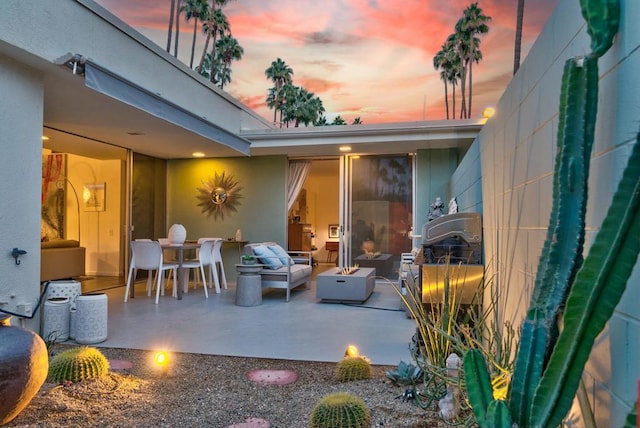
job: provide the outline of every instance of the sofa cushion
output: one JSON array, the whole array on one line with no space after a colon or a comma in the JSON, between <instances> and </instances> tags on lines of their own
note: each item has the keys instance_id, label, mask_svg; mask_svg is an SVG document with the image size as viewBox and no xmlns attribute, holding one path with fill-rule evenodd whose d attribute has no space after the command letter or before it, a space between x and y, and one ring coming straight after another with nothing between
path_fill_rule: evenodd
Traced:
<instances>
[{"instance_id":1,"label":"sofa cushion","mask_svg":"<svg viewBox=\"0 0 640 428\"><path fill-rule=\"evenodd\" d=\"M263 279L268 280L282 280L282 276L287 274L290 269L290 276L289 280L291 283L295 283L303 279L307 278L311 276L312 268L310 265L297 264L289 266L291 267L283 266L279 268L275 269L263 269L262 273Z\"/></svg>"},{"instance_id":2,"label":"sofa cushion","mask_svg":"<svg viewBox=\"0 0 640 428\"><path fill-rule=\"evenodd\" d=\"M283 265L286 266L295 264L293 260L285 250L279 245L275 244L276 245L268 245L267 248L273 252L276 256L278 256Z\"/></svg>"},{"instance_id":3,"label":"sofa cushion","mask_svg":"<svg viewBox=\"0 0 640 428\"><path fill-rule=\"evenodd\" d=\"M79 247L79 241L75 240L59 239L54 239L50 241L45 241L41 242L41 249L52 248L66 248Z\"/></svg>"},{"instance_id":4,"label":"sofa cushion","mask_svg":"<svg viewBox=\"0 0 640 428\"><path fill-rule=\"evenodd\" d=\"M253 245L252 249L254 253L259 260L261 264L270 269L277 269L284 266L283 265L279 257L276 256L267 246L263 245Z\"/></svg>"}]
</instances>

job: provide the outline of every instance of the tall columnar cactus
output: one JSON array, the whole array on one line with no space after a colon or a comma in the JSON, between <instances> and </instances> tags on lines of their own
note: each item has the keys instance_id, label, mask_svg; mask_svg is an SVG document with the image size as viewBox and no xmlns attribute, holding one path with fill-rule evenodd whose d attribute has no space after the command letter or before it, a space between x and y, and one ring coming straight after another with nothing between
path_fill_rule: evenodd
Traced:
<instances>
[{"instance_id":1,"label":"tall columnar cactus","mask_svg":"<svg viewBox=\"0 0 640 428\"><path fill-rule=\"evenodd\" d=\"M48 376L50 380L59 383L66 381L76 382L84 380L100 378L108 373L109 369L109 364L107 359L97 348L89 347L79 347L64 351L54 356L50 363Z\"/></svg>"},{"instance_id":2,"label":"tall columnar cactus","mask_svg":"<svg viewBox=\"0 0 640 428\"><path fill-rule=\"evenodd\" d=\"M547 236L539 263L533 295L521 332L521 337L507 404L494 401L485 362L480 352L472 350L465 355L464 368L470 401L480 426L505 426L536 427L557 426L570 408L583 370L596 337L601 332L621 297L640 251L640 134L606 217L586 259L582 260L589 165L594 134L598 91L598 58L608 50L617 31L619 16L619 0L579 0L591 40L592 54L586 57L569 59L565 64L559 110L558 149L554 173L552 209ZM556 320L565 302L564 327L558 336Z\"/></svg>"}]
</instances>

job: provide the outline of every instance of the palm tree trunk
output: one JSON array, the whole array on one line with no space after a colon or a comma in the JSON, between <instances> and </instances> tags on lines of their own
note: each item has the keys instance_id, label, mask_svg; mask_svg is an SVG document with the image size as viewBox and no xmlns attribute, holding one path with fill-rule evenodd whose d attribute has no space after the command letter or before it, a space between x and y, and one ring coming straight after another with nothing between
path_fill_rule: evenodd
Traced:
<instances>
[{"instance_id":1,"label":"palm tree trunk","mask_svg":"<svg viewBox=\"0 0 640 428\"><path fill-rule=\"evenodd\" d=\"M466 64L462 69L461 83L460 87L461 97L461 106L460 117L458 118L462 119L466 117L466 74L467 76L466 69Z\"/></svg>"},{"instance_id":2,"label":"palm tree trunk","mask_svg":"<svg viewBox=\"0 0 640 428\"><path fill-rule=\"evenodd\" d=\"M202 70L204 63L204 62L208 48L210 42L211 36L211 30L209 26L208 28L207 35L205 41L204 47L199 64L196 70L200 73Z\"/></svg>"},{"instance_id":3,"label":"palm tree trunk","mask_svg":"<svg viewBox=\"0 0 640 428\"><path fill-rule=\"evenodd\" d=\"M172 37L172 32L173 28L174 18L175 0L171 0L170 13L169 23L168 30L167 44L166 51L170 52Z\"/></svg>"},{"instance_id":4,"label":"palm tree trunk","mask_svg":"<svg viewBox=\"0 0 640 428\"><path fill-rule=\"evenodd\" d=\"M471 118L472 100L472 65L473 61L469 61L469 87L468 91L469 95L468 100L468 109L467 118Z\"/></svg>"},{"instance_id":5,"label":"palm tree trunk","mask_svg":"<svg viewBox=\"0 0 640 428\"><path fill-rule=\"evenodd\" d=\"M177 59L178 54L178 50L180 26L179 24L180 18L181 0L176 0L175 19L175 25L176 29L174 45L174 57L176 57Z\"/></svg>"},{"instance_id":6,"label":"palm tree trunk","mask_svg":"<svg viewBox=\"0 0 640 428\"><path fill-rule=\"evenodd\" d=\"M195 16L194 21L193 38L192 43L190 61L190 68L193 68L193 63L195 51L196 38L197 34L197 30L198 18L196 17Z\"/></svg>"},{"instance_id":7,"label":"palm tree trunk","mask_svg":"<svg viewBox=\"0 0 640 428\"><path fill-rule=\"evenodd\" d=\"M515 36L514 59L514 65L513 74L515 74L519 68L520 64L521 47L522 33L523 20L524 8L524 0L518 0L517 13L517 19Z\"/></svg>"},{"instance_id":8,"label":"palm tree trunk","mask_svg":"<svg viewBox=\"0 0 640 428\"><path fill-rule=\"evenodd\" d=\"M456 105L455 86L455 81L452 81L452 97L453 101L452 108L452 119L455 120L456 118Z\"/></svg>"},{"instance_id":9,"label":"palm tree trunk","mask_svg":"<svg viewBox=\"0 0 640 428\"><path fill-rule=\"evenodd\" d=\"M218 35L217 28L216 28L212 30L213 32L213 43L211 53L211 65L210 82L214 83L214 78L215 80L213 69L214 71L214 63L216 55L216 51L217 35Z\"/></svg>"},{"instance_id":10,"label":"palm tree trunk","mask_svg":"<svg viewBox=\"0 0 640 428\"><path fill-rule=\"evenodd\" d=\"M448 92L448 86L446 80L444 80L444 85L445 99L446 115L446 119L449 120L450 119L449 112Z\"/></svg>"}]
</instances>

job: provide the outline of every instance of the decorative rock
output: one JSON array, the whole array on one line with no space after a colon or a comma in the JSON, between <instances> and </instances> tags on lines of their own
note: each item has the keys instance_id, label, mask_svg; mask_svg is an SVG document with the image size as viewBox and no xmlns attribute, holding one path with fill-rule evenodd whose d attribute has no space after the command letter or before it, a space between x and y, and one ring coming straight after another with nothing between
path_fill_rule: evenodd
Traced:
<instances>
[{"instance_id":1,"label":"decorative rock","mask_svg":"<svg viewBox=\"0 0 640 428\"><path fill-rule=\"evenodd\" d=\"M0 426L8 423L12 420L27 406L38 391L46 379L48 371L48 355L46 346L43 340L33 332L19 327L10 325L10 317L0 316L0 364L0 405Z\"/></svg>"},{"instance_id":2,"label":"decorative rock","mask_svg":"<svg viewBox=\"0 0 640 428\"><path fill-rule=\"evenodd\" d=\"M284 385L291 384L297 381L298 377L297 373L287 370L253 370L247 374L247 378L252 381L260 384L271 385Z\"/></svg>"}]
</instances>

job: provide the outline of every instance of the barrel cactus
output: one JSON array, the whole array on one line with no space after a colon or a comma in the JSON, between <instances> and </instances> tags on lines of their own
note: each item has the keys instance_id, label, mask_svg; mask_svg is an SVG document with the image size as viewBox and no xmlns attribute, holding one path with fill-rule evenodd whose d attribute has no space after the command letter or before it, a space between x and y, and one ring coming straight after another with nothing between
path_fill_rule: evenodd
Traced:
<instances>
[{"instance_id":1,"label":"barrel cactus","mask_svg":"<svg viewBox=\"0 0 640 428\"><path fill-rule=\"evenodd\" d=\"M310 428L366 428L370 427L371 418L369 410L361 399L354 395L344 392L336 392L328 395L324 397L317 403L312 412L310 423Z\"/></svg>"},{"instance_id":2,"label":"barrel cactus","mask_svg":"<svg viewBox=\"0 0 640 428\"><path fill-rule=\"evenodd\" d=\"M341 382L346 382L365 379L371 379L372 373L371 365L369 359L363 356L346 356L337 364L336 375L337 380Z\"/></svg>"},{"instance_id":3,"label":"barrel cactus","mask_svg":"<svg viewBox=\"0 0 640 428\"><path fill-rule=\"evenodd\" d=\"M64 351L54 356L50 362L48 376L49 380L57 383L61 383L67 381L76 382L91 379L96 379L105 376L109 370L109 364L107 359L98 349L91 347L80 347Z\"/></svg>"}]
</instances>

